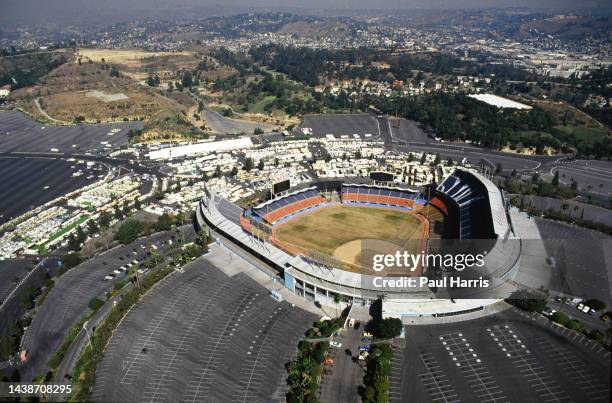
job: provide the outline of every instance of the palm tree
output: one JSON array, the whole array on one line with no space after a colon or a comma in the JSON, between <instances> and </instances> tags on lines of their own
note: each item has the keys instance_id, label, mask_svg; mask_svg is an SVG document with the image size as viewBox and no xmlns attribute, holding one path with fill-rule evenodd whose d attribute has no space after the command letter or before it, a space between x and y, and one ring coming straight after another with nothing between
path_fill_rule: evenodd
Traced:
<instances>
[{"instance_id":1,"label":"palm tree","mask_svg":"<svg viewBox=\"0 0 612 403\"><path fill-rule=\"evenodd\" d=\"M336 305L336 317L338 317L338 306L341 301L342 301L340 296L338 295L340 294L334 294L334 298L333 300Z\"/></svg>"}]
</instances>

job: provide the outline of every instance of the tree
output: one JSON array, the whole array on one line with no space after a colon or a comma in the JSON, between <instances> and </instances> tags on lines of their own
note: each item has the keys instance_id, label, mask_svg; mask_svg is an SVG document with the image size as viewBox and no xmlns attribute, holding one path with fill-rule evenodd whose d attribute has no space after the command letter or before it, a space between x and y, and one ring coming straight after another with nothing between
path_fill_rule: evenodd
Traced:
<instances>
[{"instance_id":1,"label":"tree","mask_svg":"<svg viewBox=\"0 0 612 403\"><path fill-rule=\"evenodd\" d=\"M81 244L75 235L76 234L70 234L69 239L68 237L67 248L71 251L78 251L80 248L80 244Z\"/></svg>"},{"instance_id":2,"label":"tree","mask_svg":"<svg viewBox=\"0 0 612 403\"><path fill-rule=\"evenodd\" d=\"M123 222L117 231L115 238L117 240L122 244L128 244L136 240L144 228L144 224L141 222L133 219L129 219Z\"/></svg>"},{"instance_id":3,"label":"tree","mask_svg":"<svg viewBox=\"0 0 612 403\"><path fill-rule=\"evenodd\" d=\"M95 220L89 220L87 223L88 231L90 235L91 235L95 234L99 232L99 228Z\"/></svg>"},{"instance_id":4,"label":"tree","mask_svg":"<svg viewBox=\"0 0 612 403\"><path fill-rule=\"evenodd\" d=\"M554 176L552 180L552 184L554 187L558 187L559 185L559 171L557 170L554 175Z\"/></svg>"},{"instance_id":5,"label":"tree","mask_svg":"<svg viewBox=\"0 0 612 403\"><path fill-rule=\"evenodd\" d=\"M105 211L100 214L100 225L103 229L107 229L109 226L111 221L111 217L110 213Z\"/></svg>"},{"instance_id":6,"label":"tree","mask_svg":"<svg viewBox=\"0 0 612 403\"><path fill-rule=\"evenodd\" d=\"M80 227L77 227L76 236L76 238L80 245L83 241L84 243L87 238L87 236L84 231L82 227L78 226Z\"/></svg>"},{"instance_id":7,"label":"tree","mask_svg":"<svg viewBox=\"0 0 612 403\"><path fill-rule=\"evenodd\" d=\"M400 335L403 327L401 320L397 318L386 318L378 323L375 330L377 337L385 339L388 339L396 337Z\"/></svg>"},{"instance_id":8,"label":"tree","mask_svg":"<svg viewBox=\"0 0 612 403\"><path fill-rule=\"evenodd\" d=\"M255 128L253 133L255 134L253 135L259 135L264 134L264 130L259 127L257 127L258 128Z\"/></svg>"},{"instance_id":9,"label":"tree","mask_svg":"<svg viewBox=\"0 0 612 403\"><path fill-rule=\"evenodd\" d=\"M166 213L164 213L160 216L159 216L155 225L155 229L158 231L167 231L171 229L174 222L174 220Z\"/></svg>"},{"instance_id":10,"label":"tree","mask_svg":"<svg viewBox=\"0 0 612 403\"><path fill-rule=\"evenodd\" d=\"M112 67L109 74L110 74L111 77L119 77L120 75L119 71L116 66L112 66Z\"/></svg>"},{"instance_id":11,"label":"tree","mask_svg":"<svg viewBox=\"0 0 612 403\"><path fill-rule=\"evenodd\" d=\"M95 311L104 305L104 301L101 300L97 298L92 298L88 303L88 307L94 311Z\"/></svg>"},{"instance_id":12,"label":"tree","mask_svg":"<svg viewBox=\"0 0 612 403\"><path fill-rule=\"evenodd\" d=\"M505 301L525 311L530 312L542 312L546 307L546 300L538 298L534 295L526 291L516 291Z\"/></svg>"},{"instance_id":13,"label":"tree","mask_svg":"<svg viewBox=\"0 0 612 403\"><path fill-rule=\"evenodd\" d=\"M565 313L558 311L553 314L551 318L554 322L558 323L564 326L569 323L570 319L569 318Z\"/></svg>"},{"instance_id":14,"label":"tree","mask_svg":"<svg viewBox=\"0 0 612 403\"><path fill-rule=\"evenodd\" d=\"M606 308L606 304L603 302L599 300L595 299L589 299L584 302L584 304L597 311L600 311Z\"/></svg>"},{"instance_id":15,"label":"tree","mask_svg":"<svg viewBox=\"0 0 612 403\"><path fill-rule=\"evenodd\" d=\"M260 159L257 167L259 171L263 170L265 165L263 159Z\"/></svg>"},{"instance_id":16,"label":"tree","mask_svg":"<svg viewBox=\"0 0 612 403\"><path fill-rule=\"evenodd\" d=\"M76 252L72 252L67 254L62 257L62 265L67 269L73 268L79 264L80 264L81 260L80 254Z\"/></svg>"},{"instance_id":17,"label":"tree","mask_svg":"<svg viewBox=\"0 0 612 403\"><path fill-rule=\"evenodd\" d=\"M254 162L252 158L251 157L247 157L245 161L244 168L245 171L250 172L254 167Z\"/></svg>"},{"instance_id":18,"label":"tree","mask_svg":"<svg viewBox=\"0 0 612 403\"><path fill-rule=\"evenodd\" d=\"M134 209L139 210L140 210L142 206L140 201L138 197L137 196L134 200Z\"/></svg>"},{"instance_id":19,"label":"tree","mask_svg":"<svg viewBox=\"0 0 612 403\"><path fill-rule=\"evenodd\" d=\"M118 205L115 205L114 208L114 217L118 220L122 220L124 216Z\"/></svg>"},{"instance_id":20,"label":"tree","mask_svg":"<svg viewBox=\"0 0 612 403\"><path fill-rule=\"evenodd\" d=\"M236 176L238 173L238 168L235 166L234 166L231 171L231 173L230 171L231 176Z\"/></svg>"},{"instance_id":21,"label":"tree","mask_svg":"<svg viewBox=\"0 0 612 403\"><path fill-rule=\"evenodd\" d=\"M341 301L342 301L340 295L338 294L334 294L333 302L335 303L336 307L336 317L338 317L338 306Z\"/></svg>"},{"instance_id":22,"label":"tree","mask_svg":"<svg viewBox=\"0 0 612 403\"><path fill-rule=\"evenodd\" d=\"M423 152L420 160L420 165L424 165L426 163L427 155L425 152Z\"/></svg>"},{"instance_id":23,"label":"tree","mask_svg":"<svg viewBox=\"0 0 612 403\"><path fill-rule=\"evenodd\" d=\"M184 88L190 88L193 84L193 78L191 72L188 70L186 70L183 74L182 78L181 83Z\"/></svg>"},{"instance_id":24,"label":"tree","mask_svg":"<svg viewBox=\"0 0 612 403\"><path fill-rule=\"evenodd\" d=\"M494 172L495 175L501 175L502 171L503 173L503 168L501 164L501 163L498 162L496 165L496 168Z\"/></svg>"}]
</instances>

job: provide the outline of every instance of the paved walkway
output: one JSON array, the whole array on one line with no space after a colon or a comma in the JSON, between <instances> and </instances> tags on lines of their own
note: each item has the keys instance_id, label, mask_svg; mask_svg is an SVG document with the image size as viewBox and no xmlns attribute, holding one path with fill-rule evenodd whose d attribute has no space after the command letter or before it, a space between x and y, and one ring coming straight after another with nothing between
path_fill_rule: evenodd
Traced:
<instances>
[{"instance_id":1,"label":"paved walkway","mask_svg":"<svg viewBox=\"0 0 612 403\"><path fill-rule=\"evenodd\" d=\"M336 307L325 306L317 307L314 303L293 293L282 284L280 277L275 273L266 267L254 257L238 248L229 242L225 242L222 240L211 245L210 249L211 253L205 258L229 276L234 276L241 272L246 274L267 289L271 291L275 291L282 295L283 299L293 305L317 315L326 316L335 316Z\"/></svg>"}]
</instances>

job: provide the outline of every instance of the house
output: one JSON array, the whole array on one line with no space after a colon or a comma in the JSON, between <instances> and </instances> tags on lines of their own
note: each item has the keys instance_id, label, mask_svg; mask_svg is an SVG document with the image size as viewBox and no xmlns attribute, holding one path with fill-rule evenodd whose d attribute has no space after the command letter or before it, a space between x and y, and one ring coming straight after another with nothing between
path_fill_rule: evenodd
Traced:
<instances>
[{"instance_id":1,"label":"house","mask_svg":"<svg viewBox=\"0 0 612 403\"><path fill-rule=\"evenodd\" d=\"M0 98L3 98L8 97L11 91L11 87L10 85L7 85L0 87Z\"/></svg>"}]
</instances>

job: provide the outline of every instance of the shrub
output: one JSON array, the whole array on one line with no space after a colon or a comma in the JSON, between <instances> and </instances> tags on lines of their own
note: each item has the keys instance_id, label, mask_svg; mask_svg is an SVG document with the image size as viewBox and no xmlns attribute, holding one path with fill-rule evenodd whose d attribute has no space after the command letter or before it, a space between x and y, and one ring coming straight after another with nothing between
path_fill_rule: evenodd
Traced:
<instances>
[{"instance_id":1,"label":"shrub","mask_svg":"<svg viewBox=\"0 0 612 403\"><path fill-rule=\"evenodd\" d=\"M565 313L561 312L556 312L552 315L551 319L555 322L564 326L568 324L570 320L568 316Z\"/></svg>"},{"instance_id":2,"label":"shrub","mask_svg":"<svg viewBox=\"0 0 612 403\"><path fill-rule=\"evenodd\" d=\"M606 304L603 302L599 300L595 299L589 299L584 302L584 304L597 311L600 311L606 308Z\"/></svg>"},{"instance_id":3,"label":"shrub","mask_svg":"<svg viewBox=\"0 0 612 403\"><path fill-rule=\"evenodd\" d=\"M104 305L104 301L101 300L97 298L92 298L89 302L88 304L89 308L95 311Z\"/></svg>"}]
</instances>

